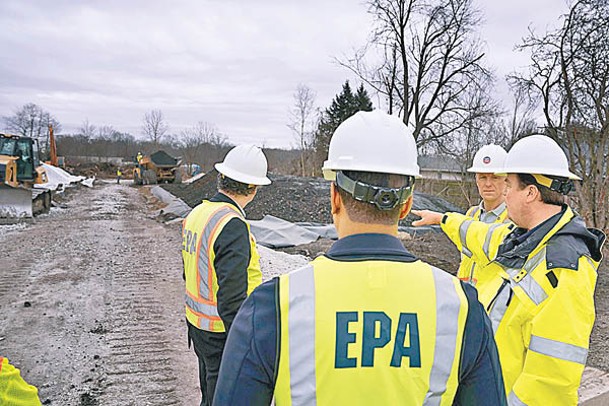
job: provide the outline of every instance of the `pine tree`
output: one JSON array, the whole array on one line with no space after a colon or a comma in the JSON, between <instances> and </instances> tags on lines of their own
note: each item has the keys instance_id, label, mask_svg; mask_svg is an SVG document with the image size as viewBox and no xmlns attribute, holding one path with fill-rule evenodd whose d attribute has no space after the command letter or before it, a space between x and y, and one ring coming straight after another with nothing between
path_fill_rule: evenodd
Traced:
<instances>
[{"instance_id":1,"label":"pine tree","mask_svg":"<svg viewBox=\"0 0 609 406\"><path fill-rule=\"evenodd\" d=\"M355 104L358 111L373 111L373 105L362 83L355 94Z\"/></svg>"},{"instance_id":2,"label":"pine tree","mask_svg":"<svg viewBox=\"0 0 609 406\"><path fill-rule=\"evenodd\" d=\"M319 168L320 174L322 164L327 157L330 138L338 126L345 120L354 114L359 111L369 111L373 110L373 105L362 83L354 95L347 79L343 85L341 93L334 98L330 106L323 111L315 134L314 145L316 160L316 167Z\"/></svg>"}]
</instances>

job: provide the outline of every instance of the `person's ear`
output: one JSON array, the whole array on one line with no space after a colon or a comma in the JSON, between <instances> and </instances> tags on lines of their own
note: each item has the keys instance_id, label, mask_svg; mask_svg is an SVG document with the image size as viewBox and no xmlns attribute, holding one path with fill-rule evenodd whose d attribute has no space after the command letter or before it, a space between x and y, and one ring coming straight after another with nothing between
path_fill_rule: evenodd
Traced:
<instances>
[{"instance_id":1,"label":"person's ear","mask_svg":"<svg viewBox=\"0 0 609 406\"><path fill-rule=\"evenodd\" d=\"M526 201L528 202L532 202L541 199L540 192L537 186L533 185L528 185L527 188L527 192Z\"/></svg>"},{"instance_id":2,"label":"person's ear","mask_svg":"<svg viewBox=\"0 0 609 406\"><path fill-rule=\"evenodd\" d=\"M413 199L413 195L411 195L403 205L400 211L400 215L399 219L402 220L407 216L412 208Z\"/></svg>"},{"instance_id":3,"label":"person's ear","mask_svg":"<svg viewBox=\"0 0 609 406\"><path fill-rule=\"evenodd\" d=\"M339 193L335 183L333 181L331 184L331 188L330 192L331 196L331 214L334 215L338 214L340 212L340 208L342 204L342 200Z\"/></svg>"}]
</instances>

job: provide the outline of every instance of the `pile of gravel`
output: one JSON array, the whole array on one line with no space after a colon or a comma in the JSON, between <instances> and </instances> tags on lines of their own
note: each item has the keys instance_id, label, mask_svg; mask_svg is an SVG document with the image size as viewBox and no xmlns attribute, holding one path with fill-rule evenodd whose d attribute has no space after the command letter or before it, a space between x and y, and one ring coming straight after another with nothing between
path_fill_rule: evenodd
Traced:
<instances>
[{"instance_id":1,"label":"pile of gravel","mask_svg":"<svg viewBox=\"0 0 609 406\"><path fill-rule=\"evenodd\" d=\"M259 188L257 196L245 209L248 219L257 220L261 219L268 214L292 222L313 222L325 224L332 223L329 198L330 182L320 178L301 177L269 174L273 184ZM198 205L203 199L207 199L215 195L217 172L213 170L191 184L163 184L162 187L185 202L191 207ZM413 205L415 209L428 209L441 212L452 211L463 212L460 208L445 200L434 196L416 192ZM406 226L410 224L415 217L410 215L400 224Z\"/></svg>"},{"instance_id":2,"label":"pile of gravel","mask_svg":"<svg viewBox=\"0 0 609 406\"><path fill-rule=\"evenodd\" d=\"M260 255L260 263L264 281L271 279L282 274L288 273L292 271L300 268L306 265L310 260L309 258L302 255L293 255L271 249L258 245L257 249Z\"/></svg>"}]
</instances>

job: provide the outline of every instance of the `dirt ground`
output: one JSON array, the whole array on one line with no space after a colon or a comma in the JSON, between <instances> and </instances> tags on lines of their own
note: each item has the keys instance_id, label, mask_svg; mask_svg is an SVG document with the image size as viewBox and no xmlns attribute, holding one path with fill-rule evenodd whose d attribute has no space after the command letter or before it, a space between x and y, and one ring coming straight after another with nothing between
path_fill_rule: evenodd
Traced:
<instances>
[{"instance_id":1,"label":"dirt ground","mask_svg":"<svg viewBox=\"0 0 609 406\"><path fill-rule=\"evenodd\" d=\"M63 209L52 209L50 214L39 217L25 227L0 227L0 243L4 247L0 261L0 352L19 368L26 380L38 387L41 400L45 405L196 405L199 399L196 356L188 350L183 311L183 293L179 228L162 225L151 218L146 197L133 187L108 183L90 189L81 188L62 203Z\"/></svg>"},{"instance_id":2,"label":"dirt ground","mask_svg":"<svg viewBox=\"0 0 609 406\"><path fill-rule=\"evenodd\" d=\"M181 267L179 225L163 225L155 220L154 211L160 203L150 196L148 189L103 182L90 189L84 187L70 193L58 208L26 225L0 227L0 244L4 247L0 258L0 352L21 370L24 377L39 388L40 397L45 405L198 405L199 396L196 357L187 347L183 309L183 287ZM597 320L593 333L588 364L609 372L609 268L605 262L601 267L597 287ZM404 245L420 258L446 270L455 270L459 259L457 251L442 233L428 233L423 235L403 238ZM312 244L282 250L315 258L333 243L329 240L320 240Z\"/></svg>"}]
</instances>

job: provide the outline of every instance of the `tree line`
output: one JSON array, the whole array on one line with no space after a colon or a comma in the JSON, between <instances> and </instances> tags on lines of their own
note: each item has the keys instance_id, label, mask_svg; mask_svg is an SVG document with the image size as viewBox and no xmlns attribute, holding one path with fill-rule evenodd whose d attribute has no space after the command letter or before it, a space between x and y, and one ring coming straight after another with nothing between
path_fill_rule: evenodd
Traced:
<instances>
[{"instance_id":1,"label":"tree line","mask_svg":"<svg viewBox=\"0 0 609 406\"><path fill-rule=\"evenodd\" d=\"M295 150L277 164L284 173L295 173L305 176L318 176L327 152L329 138L339 124L357 111L379 108L399 116L412 128L420 153L451 156L465 172L477 150L484 144L495 143L508 149L520 138L538 132L554 138L566 151L573 169L584 181L577 184L576 205L589 223L604 229L609 228L608 164L609 147L609 3L605 0L573 0L567 13L560 17L558 28L541 33L530 30L516 48L531 55L528 67L498 79L489 66L478 32L482 17L473 0L366 0L368 11L374 17L368 41L350 56L334 58L336 63L352 73L359 81L354 91L348 81L344 82L329 106L321 108L315 104L316 92L305 84L298 84L288 113L287 125L294 135ZM76 134L59 136L60 153L78 152L132 156L139 150L150 152L160 146L208 169L213 162L220 160L229 146L228 139L210 123L200 122L178 134L171 134L161 111L153 109L142 117L142 132L147 140L139 140L129 134L116 131L110 126L97 127L85 121ZM59 132L60 124L52 115L34 104L29 104L3 120L9 130L40 139L45 145L49 123ZM502 79L509 86L511 101L500 100L495 92ZM369 93L378 98L379 106L373 106Z\"/></svg>"}]
</instances>

